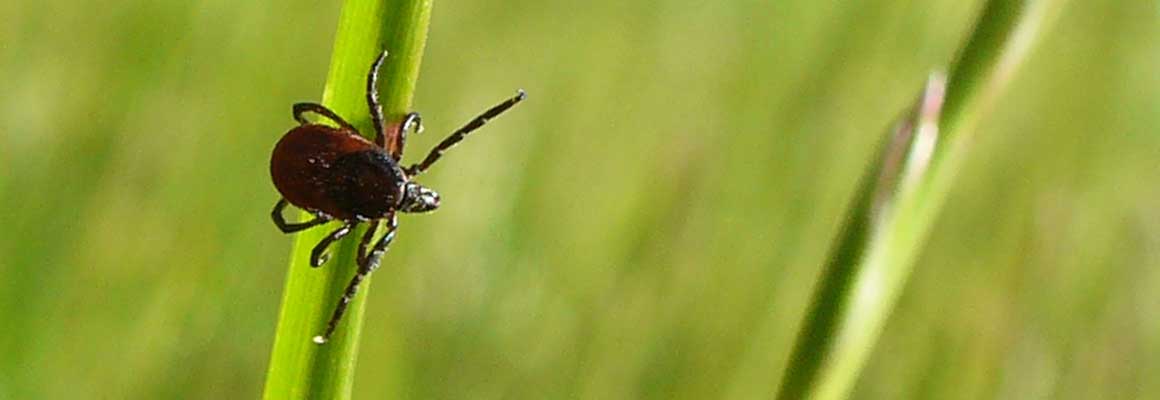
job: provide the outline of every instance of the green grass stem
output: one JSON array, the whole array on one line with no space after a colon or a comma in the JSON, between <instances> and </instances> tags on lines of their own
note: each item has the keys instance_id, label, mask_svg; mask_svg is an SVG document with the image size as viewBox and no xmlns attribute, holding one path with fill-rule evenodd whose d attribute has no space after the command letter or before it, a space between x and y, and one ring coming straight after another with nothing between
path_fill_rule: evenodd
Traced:
<instances>
[{"instance_id":1,"label":"green grass stem","mask_svg":"<svg viewBox=\"0 0 1160 400\"><path fill-rule=\"evenodd\" d=\"M969 151L980 120L985 117L1039 36L1062 7L1063 0L989 0L985 4L973 30L946 80L936 72L912 111L904 116L891 132L872 168L864 177L828 259L779 388L778 399L839 399L848 396L912 271L915 261Z\"/></svg>"},{"instance_id":2,"label":"green grass stem","mask_svg":"<svg viewBox=\"0 0 1160 400\"><path fill-rule=\"evenodd\" d=\"M321 268L310 268L309 263L310 250L319 240L338 225L334 223L298 234L293 247L274 344L266 379L264 399L345 399L350 397L362 318L370 280L363 283L343 320L329 342L323 345L314 344L310 338L322 332L334 306L356 269L355 261L356 241L363 235L360 229L332 247L333 258ZM432 4L432 0L346 0L341 12L328 76L321 102L352 123L365 135L372 136L373 130L365 100L365 78L370 64L383 48L390 51L379 77L380 97L388 123L395 121L409 111L425 43Z\"/></svg>"}]
</instances>

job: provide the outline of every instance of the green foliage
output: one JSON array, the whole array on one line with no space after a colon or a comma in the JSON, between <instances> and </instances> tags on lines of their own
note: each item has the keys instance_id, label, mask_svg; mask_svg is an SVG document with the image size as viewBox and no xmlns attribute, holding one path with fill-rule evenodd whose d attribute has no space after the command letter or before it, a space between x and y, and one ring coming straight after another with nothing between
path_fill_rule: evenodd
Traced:
<instances>
[{"instance_id":1,"label":"green foliage","mask_svg":"<svg viewBox=\"0 0 1160 400\"><path fill-rule=\"evenodd\" d=\"M1004 91L1011 76L1027 57L1029 51L1063 5L1062 1L1023 1L993 0L986 2L949 79L940 72L934 73L912 108L889 132L881 154L872 161L874 165L865 175L834 246L787 369L778 397L784 399L846 399L913 269L918 252L925 246L927 237L974 141L976 122L990 112L990 103Z\"/></svg>"},{"instance_id":2,"label":"green foliage","mask_svg":"<svg viewBox=\"0 0 1160 400\"><path fill-rule=\"evenodd\" d=\"M349 311L328 343L317 346L311 339L322 332L336 302L343 294L351 276L357 268L355 254L365 226L334 245L332 261L320 269L312 268L309 261L312 249L329 230L321 228L298 234L292 254L265 390L265 399L307 398L322 399L349 399L354 378L354 367L366 298L369 291L369 278L361 286L360 294L352 301ZM393 122L409 111L426 37L431 7L431 0L347 0L340 16L328 79L322 103L340 115L347 116L366 135L373 138L374 130L367 116L369 112L366 102L366 77L368 66L384 48L390 54L381 69L379 80L385 87L380 99L384 114Z\"/></svg>"},{"instance_id":3,"label":"green foliage","mask_svg":"<svg viewBox=\"0 0 1160 400\"><path fill-rule=\"evenodd\" d=\"M875 0L867 2L514 1L502 3L466 0L436 4L413 108L423 114L427 131L409 139L409 163L477 112L523 87L530 99L451 152L421 182L439 191L444 201L438 213L402 217L399 235L368 291L352 397L434 399L754 399L774 394L847 208L887 126L908 106L931 70L949 65L971 30L982 2ZM91 2L43 0L0 9L0 226L0 319L9 330L0 340L0 398L255 398L262 392L287 276L292 238L278 232L267 216L277 197L268 177L269 151L291 126L290 103L317 100L327 81L341 10L336 3L294 0L280 3L159 1ZM850 392L853 398L1154 398L1160 395L1160 281L1159 204L1160 127L1160 29L1152 1L1070 1L981 120L909 278ZM318 317L298 331L306 343L323 322ZM332 262L310 276L350 273ZM364 106L353 99L351 115L365 128ZM350 68L363 71L374 52L367 49Z\"/></svg>"}]
</instances>

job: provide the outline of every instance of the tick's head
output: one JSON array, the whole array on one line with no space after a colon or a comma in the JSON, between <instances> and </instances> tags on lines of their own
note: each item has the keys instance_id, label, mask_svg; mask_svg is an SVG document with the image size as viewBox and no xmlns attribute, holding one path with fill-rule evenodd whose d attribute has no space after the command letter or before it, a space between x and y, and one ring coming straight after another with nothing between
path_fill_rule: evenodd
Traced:
<instances>
[{"instance_id":1,"label":"tick's head","mask_svg":"<svg viewBox=\"0 0 1160 400\"><path fill-rule=\"evenodd\" d=\"M421 213L433 211L439 207L440 198L437 192L413 182L407 182L404 188L404 194L398 210L409 213Z\"/></svg>"}]
</instances>

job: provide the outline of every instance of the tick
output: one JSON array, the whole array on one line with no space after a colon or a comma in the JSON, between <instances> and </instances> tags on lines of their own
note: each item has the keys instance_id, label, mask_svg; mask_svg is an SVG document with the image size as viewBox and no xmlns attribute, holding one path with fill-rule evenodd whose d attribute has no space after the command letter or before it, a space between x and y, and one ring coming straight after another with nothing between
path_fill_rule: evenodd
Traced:
<instances>
[{"instance_id":1,"label":"tick","mask_svg":"<svg viewBox=\"0 0 1160 400\"><path fill-rule=\"evenodd\" d=\"M293 104L293 117L300 123L279 140L272 153L270 168L273 183L282 196L272 211L273 221L283 233L295 233L333 221L341 221L342 225L322 239L311 251L311 267L319 267L328 260L328 247L354 230L359 224L368 223L369 227L360 242L357 255L358 268L332 313L324 333L313 338L314 343L324 344L334 331L362 281L379 266L381 258L393 240L398 228L397 213L422 213L434 211L440 204L440 197L436 192L413 181L436 163L448 149L452 148L468 135L526 98L523 91L484 112L451 134L437 145L418 163L402 168L401 163L407 132L422 132L422 123L419 113L409 112L396 127L386 127L376 91L378 70L388 54L384 50L372 64L366 78L366 97L375 134L373 142L361 136L356 128L325 106L314 103ZM312 213L313 218L304 222L288 223L282 214L288 203ZM330 120L337 127L311 122L304 117L309 112ZM374 238L381 222L386 221L386 231L376 242Z\"/></svg>"}]
</instances>

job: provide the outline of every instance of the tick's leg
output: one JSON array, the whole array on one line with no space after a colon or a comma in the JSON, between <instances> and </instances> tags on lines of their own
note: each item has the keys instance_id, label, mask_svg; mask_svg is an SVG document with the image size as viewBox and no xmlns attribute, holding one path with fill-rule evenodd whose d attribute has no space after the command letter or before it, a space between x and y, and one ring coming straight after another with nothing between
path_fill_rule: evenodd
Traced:
<instances>
[{"instance_id":1,"label":"tick's leg","mask_svg":"<svg viewBox=\"0 0 1160 400\"><path fill-rule=\"evenodd\" d=\"M377 79L379 70L388 53L385 49L372 64L366 80L366 98L370 112L376 136L376 143L381 147L385 147L384 133L384 125L382 109L378 97Z\"/></svg>"},{"instance_id":2,"label":"tick's leg","mask_svg":"<svg viewBox=\"0 0 1160 400\"><path fill-rule=\"evenodd\" d=\"M327 248L335 241L340 239L347 235L357 223L355 222L348 222L334 231L324 238L316 245L312 251L311 264L312 267L318 267L325 263L329 258L329 254L326 253Z\"/></svg>"},{"instance_id":3,"label":"tick's leg","mask_svg":"<svg viewBox=\"0 0 1160 400\"><path fill-rule=\"evenodd\" d=\"M447 137L434 148L430 152L422 162L412 165L406 169L407 174L412 177L416 176L424 172L440 159L443 153L464 139L466 135L486 124L489 120L503 113L524 99L526 95L524 91L520 90L517 95L501 103L486 111Z\"/></svg>"},{"instance_id":4,"label":"tick's leg","mask_svg":"<svg viewBox=\"0 0 1160 400\"><path fill-rule=\"evenodd\" d=\"M321 104L313 103L297 103L293 105L293 113L294 117L300 124L304 125L313 123L305 118L304 114L307 112L312 112L330 119L342 128L354 132L359 132L353 126L340 117L335 113Z\"/></svg>"},{"instance_id":5,"label":"tick's leg","mask_svg":"<svg viewBox=\"0 0 1160 400\"><path fill-rule=\"evenodd\" d=\"M283 233L292 233L304 230L327 222L331 219L320 215L310 221L299 223L287 223L284 218L283 212L288 203L284 198L278 201L271 214L273 221Z\"/></svg>"},{"instance_id":6,"label":"tick's leg","mask_svg":"<svg viewBox=\"0 0 1160 400\"><path fill-rule=\"evenodd\" d=\"M363 260L368 274L378 268L381 258L386 251L393 240L398 224L396 214L392 213L387 219L387 231L384 235L376 244L370 252L364 255Z\"/></svg>"},{"instance_id":7,"label":"tick's leg","mask_svg":"<svg viewBox=\"0 0 1160 400\"><path fill-rule=\"evenodd\" d=\"M421 133L423 129L422 121L420 115L416 112L411 112L406 115L403 121L399 126L394 141L388 144L387 151L396 162L401 161L405 145L406 137L409 131L415 134Z\"/></svg>"},{"instance_id":8,"label":"tick's leg","mask_svg":"<svg viewBox=\"0 0 1160 400\"><path fill-rule=\"evenodd\" d=\"M374 235L378 228L381 220L375 220L370 223L360 242L357 254L357 262L359 266L364 265L364 259L368 252L368 247L371 245Z\"/></svg>"},{"instance_id":9,"label":"tick's leg","mask_svg":"<svg viewBox=\"0 0 1160 400\"><path fill-rule=\"evenodd\" d=\"M329 340L330 336L334 332L342 318L349 304L357 293L359 286L364 279L378 267L381 257L387 250L395 235L397 227L397 221L394 214L388 217L387 230L383 237L379 240L369 254L363 257L356 274L348 285L344 294L334 310L324 333L313 338L314 343L322 344ZM364 241L369 241L373 234L364 235Z\"/></svg>"}]
</instances>

